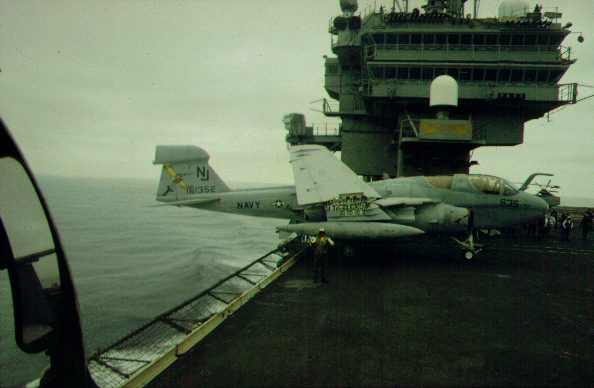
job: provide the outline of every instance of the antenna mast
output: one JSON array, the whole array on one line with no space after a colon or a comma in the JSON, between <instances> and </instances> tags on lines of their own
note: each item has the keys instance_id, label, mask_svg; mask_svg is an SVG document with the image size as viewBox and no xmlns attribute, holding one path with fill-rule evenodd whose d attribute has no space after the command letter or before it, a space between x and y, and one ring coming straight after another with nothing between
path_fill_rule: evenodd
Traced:
<instances>
[{"instance_id":1,"label":"antenna mast","mask_svg":"<svg viewBox=\"0 0 594 388\"><path fill-rule=\"evenodd\" d=\"M392 12L395 12L397 5L399 12L402 12L402 7L399 0L393 0ZM407 0L406 0L407 2L409 1Z\"/></svg>"}]
</instances>

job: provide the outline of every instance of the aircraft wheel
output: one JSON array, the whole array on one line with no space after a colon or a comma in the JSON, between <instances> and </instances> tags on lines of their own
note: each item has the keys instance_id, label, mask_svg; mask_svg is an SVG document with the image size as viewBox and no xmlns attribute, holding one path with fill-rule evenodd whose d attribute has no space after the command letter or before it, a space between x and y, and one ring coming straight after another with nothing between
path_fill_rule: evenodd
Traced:
<instances>
[{"instance_id":1,"label":"aircraft wheel","mask_svg":"<svg viewBox=\"0 0 594 388\"><path fill-rule=\"evenodd\" d=\"M475 254L471 251L466 251L464 255L465 259L467 260L471 260L473 259Z\"/></svg>"}]
</instances>

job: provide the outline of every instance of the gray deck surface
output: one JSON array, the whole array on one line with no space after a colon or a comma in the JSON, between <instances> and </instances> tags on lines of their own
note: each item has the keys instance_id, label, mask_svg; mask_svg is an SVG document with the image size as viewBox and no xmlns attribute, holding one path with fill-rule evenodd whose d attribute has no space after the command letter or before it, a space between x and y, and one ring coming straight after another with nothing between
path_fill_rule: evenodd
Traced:
<instances>
[{"instance_id":1,"label":"gray deck surface","mask_svg":"<svg viewBox=\"0 0 594 388\"><path fill-rule=\"evenodd\" d=\"M420 246L404 245L396 252L368 248L355 258L332 260L329 270L330 285L320 285L312 283L310 261L305 259L225 322L192 351L174 364L153 382L151 386L407 386L532 385L593 386L594 310L594 249L592 241L561 244L553 240L520 242L513 240L496 240L492 249L471 262L447 257L435 248L422 245L423 255L411 253Z\"/></svg>"}]
</instances>

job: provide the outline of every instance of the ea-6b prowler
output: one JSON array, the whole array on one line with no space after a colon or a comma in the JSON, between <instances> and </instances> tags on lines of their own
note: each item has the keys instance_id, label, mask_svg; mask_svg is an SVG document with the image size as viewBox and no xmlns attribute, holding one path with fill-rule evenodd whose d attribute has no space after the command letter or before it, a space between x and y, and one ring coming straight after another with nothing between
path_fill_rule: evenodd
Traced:
<instances>
[{"instance_id":1,"label":"ea-6b prowler","mask_svg":"<svg viewBox=\"0 0 594 388\"><path fill-rule=\"evenodd\" d=\"M296 186L274 187L232 191L208 164L209 156L203 149L193 146L157 146L154 164L163 164L156 200L168 205L193 207L206 210L255 216L290 219L290 223L276 228L280 231L314 236L323 227L328 235L337 239L389 239L426 234L451 234L465 252L465 257L471 259L480 249L473 239L475 229L504 228L542 218L549 206L542 198L523 191L537 174L531 175L519 190L506 180L495 176L474 174L457 174L449 176L421 176L389 179L366 183L322 145L301 145L290 148L290 157ZM463 241L455 238L460 236L469 236Z\"/></svg>"}]
</instances>

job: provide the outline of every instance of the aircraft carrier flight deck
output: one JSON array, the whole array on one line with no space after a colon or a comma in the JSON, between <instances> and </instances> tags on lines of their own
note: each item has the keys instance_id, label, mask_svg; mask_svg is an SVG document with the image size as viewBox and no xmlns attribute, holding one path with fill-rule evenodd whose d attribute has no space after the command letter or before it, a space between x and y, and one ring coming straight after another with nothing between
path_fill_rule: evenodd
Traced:
<instances>
[{"instance_id":1,"label":"aircraft carrier flight deck","mask_svg":"<svg viewBox=\"0 0 594 388\"><path fill-rule=\"evenodd\" d=\"M480 260L469 262L454 258L438 248L423 246L423 254L414 251L415 243L399 246L398 251L372 248L352 258L333 257L329 269L329 284L313 283L310 259L305 257L261 294L226 321L195 348L181 357L151 383L150 387L173 386L500 386L506 385L539 386L590 386L593 380L594 319L594 251L592 241L561 243L552 238L542 240L497 238L489 242L490 249L482 253Z\"/></svg>"}]
</instances>

